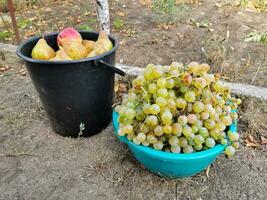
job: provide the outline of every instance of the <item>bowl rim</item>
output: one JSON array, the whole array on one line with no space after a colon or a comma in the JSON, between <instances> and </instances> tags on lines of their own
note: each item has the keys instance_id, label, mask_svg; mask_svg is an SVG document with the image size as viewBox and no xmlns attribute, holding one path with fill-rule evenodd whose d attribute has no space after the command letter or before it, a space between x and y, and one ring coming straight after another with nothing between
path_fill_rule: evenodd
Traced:
<instances>
[{"instance_id":1,"label":"bowl rim","mask_svg":"<svg viewBox=\"0 0 267 200\"><path fill-rule=\"evenodd\" d=\"M117 120L118 118L118 113L114 111L113 112L113 125L115 134L122 142L126 143L129 147L141 152L155 159L169 161L173 161L171 162L178 161L185 161L201 159L207 159L211 157L214 157L223 152L226 146L226 145L217 144L212 148L198 152L188 153L189 154L179 153L175 153L167 152L159 150L156 150L150 147L148 147L141 145L137 145L127 139L126 136L118 136L117 133L119 124ZM229 127L231 131L236 133L237 131L237 127L236 122L234 122ZM234 109L232 112L236 112Z\"/></svg>"},{"instance_id":2,"label":"bowl rim","mask_svg":"<svg viewBox=\"0 0 267 200\"><path fill-rule=\"evenodd\" d=\"M29 43L36 40L36 41L40 39L42 37L46 38L46 37L58 35L61 32L54 32L46 34L45 34L42 36L33 36L19 44L16 51L17 55L24 60L28 61L29 62L41 64L65 64L63 65L70 64L82 63L84 62L93 61L101 59L106 56L116 51L119 45L118 39L113 35L109 34L108 33L108 37L112 39L114 41L114 45L112 49L104 53L103 54L88 58L85 58L77 60L67 60L59 61L41 60L33 59L33 58L23 55L21 51L24 46ZM93 31L77 31L81 34L86 33L92 33L98 35L99 35L99 32Z\"/></svg>"}]
</instances>

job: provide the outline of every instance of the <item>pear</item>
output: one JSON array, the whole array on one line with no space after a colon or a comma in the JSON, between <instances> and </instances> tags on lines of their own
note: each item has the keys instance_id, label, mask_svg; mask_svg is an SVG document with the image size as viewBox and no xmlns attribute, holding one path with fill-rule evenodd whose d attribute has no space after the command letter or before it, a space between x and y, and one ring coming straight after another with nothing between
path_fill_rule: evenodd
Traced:
<instances>
[{"instance_id":1,"label":"pear","mask_svg":"<svg viewBox=\"0 0 267 200\"><path fill-rule=\"evenodd\" d=\"M56 56L50 59L50 61L61 61L68 60L72 60L68 55L63 49L61 49L56 52Z\"/></svg>"},{"instance_id":2,"label":"pear","mask_svg":"<svg viewBox=\"0 0 267 200\"><path fill-rule=\"evenodd\" d=\"M86 49L81 43L70 41L71 42L67 42L63 43L63 48L64 50L71 59L76 60L84 58L87 56L87 53Z\"/></svg>"},{"instance_id":3,"label":"pear","mask_svg":"<svg viewBox=\"0 0 267 200\"><path fill-rule=\"evenodd\" d=\"M54 50L49 46L44 38L40 38L42 39L39 39L37 43L32 50L31 55L32 58L40 60L48 60L54 57L55 57L56 54Z\"/></svg>"},{"instance_id":4,"label":"pear","mask_svg":"<svg viewBox=\"0 0 267 200\"><path fill-rule=\"evenodd\" d=\"M105 33L107 32L101 31L99 34L98 38L95 45L95 49L100 49L102 48L106 50L104 51L108 51L112 49L113 48L113 44L112 43L109 39L108 35ZM102 52L101 49L100 52Z\"/></svg>"},{"instance_id":5,"label":"pear","mask_svg":"<svg viewBox=\"0 0 267 200\"><path fill-rule=\"evenodd\" d=\"M112 49L113 48L113 44L112 43L109 39L108 35L104 32L103 31L99 33L99 36L94 46L93 52L92 50L87 56L87 58L92 57L103 54L104 53Z\"/></svg>"},{"instance_id":6,"label":"pear","mask_svg":"<svg viewBox=\"0 0 267 200\"><path fill-rule=\"evenodd\" d=\"M88 54L93 50L96 42L91 40L83 40L82 42L83 46L85 46L87 53Z\"/></svg>"}]
</instances>

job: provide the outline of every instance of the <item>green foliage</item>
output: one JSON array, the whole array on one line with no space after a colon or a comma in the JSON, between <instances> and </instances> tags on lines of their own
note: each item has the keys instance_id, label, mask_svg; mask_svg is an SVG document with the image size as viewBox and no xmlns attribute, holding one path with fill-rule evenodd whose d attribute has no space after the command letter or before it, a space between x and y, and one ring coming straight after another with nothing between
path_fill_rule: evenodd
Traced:
<instances>
[{"instance_id":1,"label":"green foliage","mask_svg":"<svg viewBox=\"0 0 267 200\"><path fill-rule=\"evenodd\" d=\"M4 30L5 31L0 31L0 40L3 41L9 39L11 36L12 38L12 33L8 31Z\"/></svg>"},{"instance_id":2,"label":"green foliage","mask_svg":"<svg viewBox=\"0 0 267 200\"><path fill-rule=\"evenodd\" d=\"M263 43L267 43L267 29L266 31L259 33L255 31L248 34L244 40L246 42L250 42Z\"/></svg>"},{"instance_id":3,"label":"green foliage","mask_svg":"<svg viewBox=\"0 0 267 200\"><path fill-rule=\"evenodd\" d=\"M26 28L27 27L31 24L31 21L26 19L19 19L17 23L18 27L22 29Z\"/></svg>"},{"instance_id":4,"label":"green foliage","mask_svg":"<svg viewBox=\"0 0 267 200\"><path fill-rule=\"evenodd\" d=\"M91 26L87 24L82 24L78 26L78 30L90 31L93 30Z\"/></svg>"},{"instance_id":5,"label":"green foliage","mask_svg":"<svg viewBox=\"0 0 267 200\"><path fill-rule=\"evenodd\" d=\"M116 17L113 22L113 27L116 29L121 29L124 23L123 24L123 20L118 17Z\"/></svg>"},{"instance_id":6,"label":"green foliage","mask_svg":"<svg viewBox=\"0 0 267 200\"><path fill-rule=\"evenodd\" d=\"M176 0L153 0L152 11L152 20L157 23L174 23L185 16L188 9L188 8L185 3L182 3L178 5L176 5Z\"/></svg>"}]
</instances>

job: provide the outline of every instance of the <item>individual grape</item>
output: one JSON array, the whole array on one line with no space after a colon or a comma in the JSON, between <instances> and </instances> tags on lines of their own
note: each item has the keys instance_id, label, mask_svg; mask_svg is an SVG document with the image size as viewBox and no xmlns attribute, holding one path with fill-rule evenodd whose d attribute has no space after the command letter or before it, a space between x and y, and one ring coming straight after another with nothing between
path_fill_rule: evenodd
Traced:
<instances>
[{"instance_id":1,"label":"individual grape","mask_svg":"<svg viewBox=\"0 0 267 200\"><path fill-rule=\"evenodd\" d=\"M231 131L227 131L229 132L227 134L230 140L230 141L235 142L239 140L239 134Z\"/></svg>"},{"instance_id":2,"label":"individual grape","mask_svg":"<svg viewBox=\"0 0 267 200\"><path fill-rule=\"evenodd\" d=\"M189 145L185 147L184 146L183 151L185 153L192 153L194 150L192 146L190 145Z\"/></svg>"},{"instance_id":3,"label":"individual grape","mask_svg":"<svg viewBox=\"0 0 267 200\"><path fill-rule=\"evenodd\" d=\"M192 133L196 133L200 130L199 129L197 125L192 125L191 127L192 129Z\"/></svg>"},{"instance_id":4,"label":"individual grape","mask_svg":"<svg viewBox=\"0 0 267 200\"><path fill-rule=\"evenodd\" d=\"M148 92L152 94L156 94L158 88L156 84L154 83L150 83L152 84L149 84L148 88Z\"/></svg>"},{"instance_id":5,"label":"individual grape","mask_svg":"<svg viewBox=\"0 0 267 200\"><path fill-rule=\"evenodd\" d=\"M215 108L216 113L220 115L221 113L222 115L222 108L218 106Z\"/></svg>"},{"instance_id":6,"label":"individual grape","mask_svg":"<svg viewBox=\"0 0 267 200\"><path fill-rule=\"evenodd\" d=\"M177 70L171 70L170 73L170 75L174 77L178 77L179 75L179 71Z\"/></svg>"},{"instance_id":7,"label":"individual grape","mask_svg":"<svg viewBox=\"0 0 267 200\"><path fill-rule=\"evenodd\" d=\"M152 69L152 76L155 80L156 79L160 78L163 74L163 73L160 67L154 67L156 68Z\"/></svg>"},{"instance_id":8,"label":"individual grape","mask_svg":"<svg viewBox=\"0 0 267 200\"><path fill-rule=\"evenodd\" d=\"M166 106L167 104L167 100L165 98L161 97L157 97L156 100L156 104L157 104L162 108Z\"/></svg>"},{"instance_id":9,"label":"individual grape","mask_svg":"<svg viewBox=\"0 0 267 200\"><path fill-rule=\"evenodd\" d=\"M163 132L166 134L171 134L172 132L172 126L170 125L165 125L163 128Z\"/></svg>"},{"instance_id":10,"label":"individual grape","mask_svg":"<svg viewBox=\"0 0 267 200\"><path fill-rule=\"evenodd\" d=\"M187 117L187 122L191 124L194 124L197 120L197 116L194 114L189 114Z\"/></svg>"},{"instance_id":11,"label":"individual grape","mask_svg":"<svg viewBox=\"0 0 267 200\"><path fill-rule=\"evenodd\" d=\"M188 70L193 73L197 75L198 75L200 70L199 63L195 62L192 62L188 64Z\"/></svg>"},{"instance_id":12,"label":"individual grape","mask_svg":"<svg viewBox=\"0 0 267 200\"><path fill-rule=\"evenodd\" d=\"M231 112L230 115L232 119L233 120L237 120L238 118L238 114L235 112Z\"/></svg>"},{"instance_id":13,"label":"individual grape","mask_svg":"<svg viewBox=\"0 0 267 200\"><path fill-rule=\"evenodd\" d=\"M151 69L149 70L155 69L155 65L151 63L149 63L146 67L146 69Z\"/></svg>"},{"instance_id":14,"label":"individual grape","mask_svg":"<svg viewBox=\"0 0 267 200\"><path fill-rule=\"evenodd\" d=\"M217 82L213 85L213 89L218 92L221 90L222 90L223 86L221 82Z\"/></svg>"},{"instance_id":15,"label":"individual grape","mask_svg":"<svg viewBox=\"0 0 267 200\"><path fill-rule=\"evenodd\" d=\"M163 135L159 137L159 141L164 142L162 143L166 142L167 138Z\"/></svg>"},{"instance_id":16,"label":"individual grape","mask_svg":"<svg viewBox=\"0 0 267 200\"><path fill-rule=\"evenodd\" d=\"M143 124L141 124L140 127L140 131L144 133L148 133L149 131L149 127L147 125Z\"/></svg>"},{"instance_id":17,"label":"individual grape","mask_svg":"<svg viewBox=\"0 0 267 200\"><path fill-rule=\"evenodd\" d=\"M239 106L242 102L242 100L240 99L236 99L237 106L238 104Z\"/></svg>"},{"instance_id":18,"label":"individual grape","mask_svg":"<svg viewBox=\"0 0 267 200\"><path fill-rule=\"evenodd\" d=\"M186 93L188 91L188 87L184 85L183 84L180 88L180 92L182 93Z\"/></svg>"},{"instance_id":19,"label":"individual grape","mask_svg":"<svg viewBox=\"0 0 267 200\"><path fill-rule=\"evenodd\" d=\"M127 134L129 134L133 132L133 126L129 124L127 125L125 125L122 129L123 132Z\"/></svg>"},{"instance_id":20,"label":"individual grape","mask_svg":"<svg viewBox=\"0 0 267 200\"><path fill-rule=\"evenodd\" d=\"M187 112L191 113L193 110L193 104L192 103L188 103L187 106Z\"/></svg>"},{"instance_id":21,"label":"individual grape","mask_svg":"<svg viewBox=\"0 0 267 200\"><path fill-rule=\"evenodd\" d=\"M173 99L168 99L167 102L168 109L169 108L173 110L176 110L176 103Z\"/></svg>"},{"instance_id":22,"label":"individual grape","mask_svg":"<svg viewBox=\"0 0 267 200\"><path fill-rule=\"evenodd\" d=\"M163 146L163 143L160 141L158 141L153 144L153 148L157 150L162 150Z\"/></svg>"},{"instance_id":23,"label":"individual grape","mask_svg":"<svg viewBox=\"0 0 267 200\"><path fill-rule=\"evenodd\" d=\"M178 123L182 125L186 125L187 123L187 117L183 115L182 115L178 117Z\"/></svg>"},{"instance_id":24,"label":"individual grape","mask_svg":"<svg viewBox=\"0 0 267 200\"><path fill-rule=\"evenodd\" d=\"M201 77L197 78L195 78L193 84L196 88L202 89L206 87L207 83L205 79Z\"/></svg>"},{"instance_id":25,"label":"individual grape","mask_svg":"<svg viewBox=\"0 0 267 200\"><path fill-rule=\"evenodd\" d=\"M187 146L188 144L187 139L184 137L180 137L179 140L178 145L179 143L179 146L183 148Z\"/></svg>"},{"instance_id":26,"label":"individual grape","mask_svg":"<svg viewBox=\"0 0 267 200\"><path fill-rule=\"evenodd\" d=\"M144 78L147 80L153 80L153 73L152 69L146 69L144 72ZM139 84L138 83L138 85L139 85Z\"/></svg>"},{"instance_id":27,"label":"individual grape","mask_svg":"<svg viewBox=\"0 0 267 200\"><path fill-rule=\"evenodd\" d=\"M182 130L183 135L186 137L190 137L192 134L192 130L190 126L184 126Z\"/></svg>"},{"instance_id":28,"label":"individual grape","mask_svg":"<svg viewBox=\"0 0 267 200\"><path fill-rule=\"evenodd\" d=\"M143 121L141 120L145 119L146 116L145 115L143 111L141 110L137 110L135 118L140 121Z\"/></svg>"},{"instance_id":29,"label":"individual grape","mask_svg":"<svg viewBox=\"0 0 267 200\"><path fill-rule=\"evenodd\" d=\"M223 122L220 121L215 124L215 128L220 129L218 130L223 131L227 128L226 127Z\"/></svg>"},{"instance_id":30,"label":"individual grape","mask_svg":"<svg viewBox=\"0 0 267 200\"><path fill-rule=\"evenodd\" d=\"M171 146L171 152L174 153L180 153L181 152L181 148L178 144L177 146Z\"/></svg>"},{"instance_id":31,"label":"individual grape","mask_svg":"<svg viewBox=\"0 0 267 200\"><path fill-rule=\"evenodd\" d=\"M232 123L232 117L231 119L230 115L225 115L227 116L222 116L221 119L225 126L230 126Z\"/></svg>"},{"instance_id":32,"label":"individual grape","mask_svg":"<svg viewBox=\"0 0 267 200\"><path fill-rule=\"evenodd\" d=\"M177 137L175 136L171 136L168 141L171 146L177 146L179 141Z\"/></svg>"},{"instance_id":33,"label":"individual grape","mask_svg":"<svg viewBox=\"0 0 267 200\"><path fill-rule=\"evenodd\" d=\"M233 142L232 145L235 149L238 149L239 147L239 142Z\"/></svg>"},{"instance_id":34,"label":"individual grape","mask_svg":"<svg viewBox=\"0 0 267 200\"><path fill-rule=\"evenodd\" d=\"M206 98L211 98L212 94L210 90L211 89L205 88L202 90L202 96Z\"/></svg>"},{"instance_id":35,"label":"individual grape","mask_svg":"<svg viewBox=\"0 0 267 200\"><path fill-rule=\"evenodd\" d=\"M153 135L149 134L148 136L147 134L146 140L149 144L153 144L157 142L157 138Z\"/></svg>"},{"instance_id":36,"label":"individual grape","mask_svg":"<svg viewBox=\"0 0 267 200\"><path fill-rule=\"evenodd\" d=\"M168 95L168 90L165 88L161 88L157 90L157 95L160 97L166 98Z\"/></svg>"},{"instance_id":37,"label":"individual grape","mask_svg":"<svg viewBox=\"0 0 267 200\"><path fill-rule=\"evenodd\" d=\"M182 131L182 127L179 123L176 123L172 124L172 132L174 135L179 137L180 136L181 136Z\"/></svg>"},{"instance_id":38,"label":"individual grape","mask_svg":"<svg viewBox=\"0 0 267 200\"><path fill-rule=\"evenodd\" d=\"M191 103L195 101L195 93L192 91L187 91L184 96L184 97L187 102L191 102Z\"/></svg>"},{"instance_id":39,"label":"individual grape","mask_svg":"<svg viewBox=\"0 0 267 200\"><path fill-rule=\"evenodd\" d=\"M219 134L218 139L221 139L226 137L226 133L223 131L222 130Z\"/></svg>"},{"instance_id":40,"label":"individual grape","mask_svg":"<svg viewBox=\"0 0 267 200\"><path fill-rule=\"evenodd\" d=\"M132 141L135 136L135 135L131 133L132 134L127 134L127 139L131 141Z\"/></svg>"},{"instance_id":41,"label":"individual grape","mask_svg":"<svg viewBox=\"0 0 267 200\"><path fill-rule=\"evenodd\" d=\"M227 146L225 149L225 154L229 157L233 156L235 153L235 148L232 146Z\"/></svg>"},{"instance_id":42,"label":"individual grape","mask_svg":"<svg viewBox=\"0 0 267 200\"><path fill-rule=\"evenodd\" d=\"M166 111L161 114L161 119L163 123L163 124L168 125L166 124L171 124L172 123L172 119L173 117L171 112L170 111Z\"/></svg>"},{"instance_id":43,"label":"individual grape","mask_svg":"<svg viewBox=\"0 0 267 200\"><path fill-rule=\"evenodd\" d=\"M208 64L204 63L200 64L199 66L201 70L201 74L205 74L206 73L210 70L210 66Z\"/></svg>"},{"instance_id":44,"label":"individual grape","mask_svg":"<svg viewBox=\"0 0 267 200\"><path fill-rule=\"evenodd\" d=\"M166 79L162 78L161 78L157 80L157 86L160 88L166 88L167 83Z\"/></svg>"},{"instance_id":45,"label":"individual grape","mask_svg":"<svg viewBox=\"0 0 267 200\"><path fill-rule=\"evenodd\" d=\"M172 79L168 79L166 85L167 88L170 89L174 88L175 86L175 81Z\"/></svg>"},{"instance_id":46,"label":"individual grape","mask_svg":"<svg viewBox=\"0 0 267 200\"><path fill-rule=\"evenodd\" d=\"M156 126L158 123L158 118L154 115L150 115L146 117L145 122L148 126Z\"/></svg>"},{"instance_id":47,"label":"individual grape","mask_svg":"<svg viewBox=\"0 0 267 200\"><path fill-rule=\"evenodd\" d=\"M209 118L209 113L204 111L204 112L201 113L200 116L202 120L205 120Z\"/></svg>"},{"instance_id":48,"label":"individual grape","mask_svg":"<svg viewBox=\"0 0 267 200\"><path fill-rule=\"evenodd\" d=\"M218 102L219 106L223 107L224 106L226 102L222 99L221 98Z\"/></svg>"},{"instance_id":49,"label":"individual grape","mask_svg":"<svg viewBox=\"0 0 267 200\"><path fill-rule=\"evenodd\" d=\"M206 127L201 127L199 130L199 134L203 136L205 138L207 138L209 136L209 132L208 129L204 128Z\"/></svg>"},{"instance_id":50,"label":"individual grape","mask_svg":"<svg viewBox=\"0 0 267 200\"><path fill-rule=\"evenodd\" d=\"M157 126L156 128L155 126L154 133L156 136L160 136L164 134L163 131L163 130L162 126Z\"/></svg>"},{"instance_id":51,"label":"individual grape","mask_svg":"<svg viewBox=\"0 0 267 200\"><path fill-rule=\"evenodd\" d=\"M203 122L201 120L197 120L194 124L196 126L200 129L203 125Z\"/></svg>"},{"instance_id":52,"label":"individual grape","mask_svg":"<svg viewBox=\"0 0 267 200\"><path fill-rule=\"evenodd\" d=\"M222 138L220 141L220 142L222 145L226 145L228 143L226 139Z\"/></svg>"},{"instance_id":53,"label":"individual grape","mask_svg":"<svg viewBox=\"0 0 267 200\"><path fill-rule=\"evenodd\" d=\"M205 107L203 103L199 101L198 101L194 103L193 106L193 111L197 113L201 113L204 109Z\"/></svg>"},{"instance_id":54,"label":"individual grape","mask_svg":"<svg viewBox=\"0 0 267 200\"><path fill-rule=\"evenodd\" d=\"M205 104L205 111L207 111L209 113L213 114L213 106L210 104Z\"/></svg>"},{"instance_id":55,"label":"individual grape","mask_svg":"<svg viewBox=\"0 0 267 200\"><path fill-rule=\"evenodd\" d=\"M215 146L215 140L214 139L209 137L209 139L208 137L205 141L205 145L209 148L211 148Z\"/></svg>"},{"instance_id":56,"label":"individual grape","mask_svg":"<svg viewBox=\"0 0 267 200\"><path fill-rule=\"evenodd\" d=\"M137 137L134 137L133 139L133 143L137 145L140 145L141 141L139 141Z\"/></svg>"},{"instance_id":57,"label":"individual grape","mask_svg":"<svg viewBox=\"0 0 267 200\"><path fill-rule=\"evenodd\" d=\"M203 145L199 143L195 143L197 144L193 144L195 145L193 146L196 151L201 151L203 147Z\"/></svg>"},{"instance_id":58,"label":"individual grape","mask_svg":"<svg viewBox=\"0 0 267 200\"><path fill-rule=\"evenodd\" d=\"M139 134L138 132L137 139L141 142L142 142L146 140L146 135L144 133L140 132Z\"/></svg>"},{"instance_id":59,"label":"individual grape","mask_svg":"<svg viewBox=\"0 0 267 200\"><path fill-rule=\"evenodd\" d=\"M148 115L149 113L150 115L150 106L152 105L148 104L144 104L143 107L143 112Z\"/></svg>"},{"instance_id":60,"label":"individual grape","mask_svg":"<svg viewBox=\"0 0 267 200\"><path fill-rule=\"evenodd\" d=\"M205 142L205 139L202 135L198 134L200 135L196 135L194 139L194 142L198 144L201 144Z\"/></svg>"},{"instance_id":61,"label":"individual grape","mask_svg":"<svg viewBox=\"0 0 267 200\"><path fill-rule=\"evenodd\" d=\"M209 85L211 84L209 83L215 82L215 78L213 74L205 74L202 76L206 81L208 86Z\"/></svg>"},{"instance_id":62,"label":"individual grape","mask_svg":"<svg viewBox=\"0 0 267 200\"><path fill-rule=\"evenodd\" d=\"M184 109L185 108L187 104L186 100L185 100L182 98L177 98L176 100L176 104L177 108L182 109Z\"/></svg>"},{"instance_id":63,"label":"individual grape","mask_svg":"<svg viewBox=\"0 0 267 200\"><path fill-rule=\"evenodd\" d=\"M156 114L160 113L160 106L157 104L152 104L150 107L150 113L154 115L158 115Z\"/></svg>"},{"instance_id":64,"label":"individual grape","mask_svg":"<svg viewBox=\"0 0 267 200\"><path fill-rule=\"evenodd\" d=\"M137 99L137 95L134 93L132 92L128 94L128 101L135 101Z\"/></svg>"},{"instance_id":65,"label":"individual grape","mask_svg":"<svg viewBox=\"0 0 267 200\"><path fill-rule=\"evenodd\" d=\"M142 142L141 142L143 146L149 146L149 143L145 140Z\"/></svg>"},{"instance_id":66,"label":"individual grape","mask_svg":"<svg viewBox=\"0 0 267 200\"><path fill-rule=\"evenodd\" d=\"M206 121L205 119L204 126L209 130L210 130L214 128L216 123L215 122L214 120L208 119Z\"/></svg>"},{"instance_id":67,"label":"individual grape","mask_svg":"<svg viewBox=\"0 0 267 200\"><path fill-rule=\"evenodd\" d=\"M120 136L124 136L126 134L122 129L118 129L118 135Z\"/></svg>"},{"instance_id":68,"label":"individual grape","mask_svg":"<svg viewBox=\"0 0 267 200\"><path fill-rule=\"evenodd\" d=\"M176 99L176 95L174 90L169 90L168 93L168 98L172 99Z\"/></svg>"},{"instance_id":69,"label":"individual grape","mask_svg":"<svg viewBox=\"0 0 267 200\"><path fill-rule=\"evenodd\" d=\"M182 77L182 83L183 81L184 85L188 85L186 86L191 85L192 81L192 77L190 73L186 72L182 74L181 79Z\"/></svg>"},{"instance_id":70,"label":"individual grape","mask_svg":"<svg viewBox=\"0 0 267 200\"><path fill-rule=\"evenodd\" d=\"M216 141L220 136L220 130L215 128L213 129L211 129L210 132L211 137L215 139Z\"/></svg>"},{"instance_id":71,"label":"individual grape","mask_svg":"<svg viewBox=\"0 0 267 200\"><path fill-rule=\"evenodd\" d=\"M125 113L125 116L129 119L133 119L135 117L136 113L134 109L130 108L128 108Z\"/></svg>"}]
</instances>

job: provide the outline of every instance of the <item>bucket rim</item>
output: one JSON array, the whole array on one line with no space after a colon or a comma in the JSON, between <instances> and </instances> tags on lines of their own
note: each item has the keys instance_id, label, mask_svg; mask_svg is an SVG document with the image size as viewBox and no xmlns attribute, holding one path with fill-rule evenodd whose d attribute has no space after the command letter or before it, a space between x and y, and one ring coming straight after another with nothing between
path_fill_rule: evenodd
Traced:
<instances>
[{"instance_id":1,"label":"bucket rim","mask_svg":"<svg viewBox=\"0 0 267 200\"><path fill-rule=\"evenodd\" d=\"M42 36L34 36L22 42L18 47L16 51L16 53L19 57L25 61L33 63L44 64L68 64L74 64L86 62L91 61L101 60L104 57L111 54L116 51L119 45L118 39L113 35L109 34L107 36L113 40L115 45L114 46L112 49L100 55L95 56L93 57L76 60L69 60L59 61L41 60L33 59L33 58L23 55L21 51L24 46L32 41L40 39L42 37L47 37L57 35L61 32L53 32L51 33L45 34ZM81 34L86 33L92 33L98 35L99 35L99 32L93 31L77 31Z\"/></svg>"}]
</instances>

